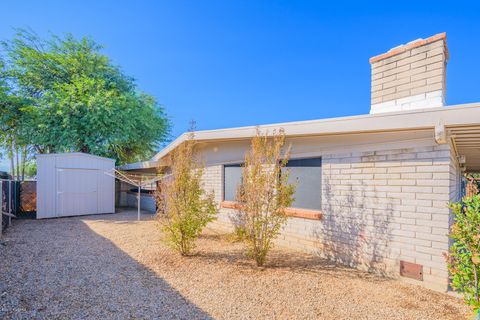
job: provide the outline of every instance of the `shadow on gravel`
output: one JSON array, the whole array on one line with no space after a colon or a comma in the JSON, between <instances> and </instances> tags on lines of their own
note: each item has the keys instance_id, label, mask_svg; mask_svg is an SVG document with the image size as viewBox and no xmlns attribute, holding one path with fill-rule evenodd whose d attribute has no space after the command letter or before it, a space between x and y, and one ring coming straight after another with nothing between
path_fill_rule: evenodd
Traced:
<instances>
[{"instance_id":1,"label":"shadow on gravel","mask_svg":"<svg viewBox=\"0 0 480 320\"><path fill-rule=\"evenodd\" d=\"M6 233L3 240L5 244L0 250L1 271L0 276L0 318L17 319L49 319L53 318L66 319L129 319L133 318L146 319L212 319L212 317L188 300L155 273L133 259L108 240L97 234L78 218L67 218L37 221L20 221Z\"/></svg>"}]
</instances>

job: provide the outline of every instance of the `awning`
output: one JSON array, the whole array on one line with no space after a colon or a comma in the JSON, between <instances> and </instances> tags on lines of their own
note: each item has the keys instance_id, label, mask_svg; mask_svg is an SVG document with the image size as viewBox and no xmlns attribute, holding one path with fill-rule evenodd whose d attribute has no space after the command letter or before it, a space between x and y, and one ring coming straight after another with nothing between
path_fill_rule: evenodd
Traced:
<instances>
[{"instance_id":1,"label":"awning","mask_svg":"<svg viewBox=\"0 0 480 320\"><path fill-rule=\"evenodd\" d=\"M158 162L156 161L143 161L139 162L122 165L117 167L118 170L127 171L134 171L140 173L155 173L157 172Z\"/></svg>"}]
</instances>

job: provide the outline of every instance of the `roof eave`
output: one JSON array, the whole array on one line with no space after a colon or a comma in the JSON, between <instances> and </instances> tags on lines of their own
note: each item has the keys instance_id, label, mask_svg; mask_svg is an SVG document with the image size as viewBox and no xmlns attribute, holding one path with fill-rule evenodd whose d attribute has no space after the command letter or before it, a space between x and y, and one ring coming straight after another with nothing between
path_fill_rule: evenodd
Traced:
<instances>
[{"instance_id":1,"label":"roof eave","mask_svg":"<svg viewBox=\"0 0 480 320\"><path fill-rule=\"evenodd\" d=\"M199 131L195 131L195 139L199 141L229 140L244 139L249 138L255 135L257 126L260 130L271 131L275 129L283 128L287 136L333 135L339 134L360 133L389 131L412 130L434 128L439 122L447 127L452 126L467 125L476 119L480 119L480 103L472 103L445 107L431 108L408 111L394 112L353 116L296 122L292 122L233 128ZM187 139L188 135L184 133L163 149L154 156L150 161L158 161Z\"/></svg>"}]
</instances>

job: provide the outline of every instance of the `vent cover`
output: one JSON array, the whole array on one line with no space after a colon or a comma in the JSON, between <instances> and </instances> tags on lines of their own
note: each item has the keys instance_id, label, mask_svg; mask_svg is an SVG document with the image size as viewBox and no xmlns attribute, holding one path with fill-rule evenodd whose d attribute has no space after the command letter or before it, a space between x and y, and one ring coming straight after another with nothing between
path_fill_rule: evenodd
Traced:
<instances>
[{"instance_id":1,"label":"vent cover","mask_svg":"<svg viewBox=\"0 0 480 320\"><path fill-rule=\"evenodd\" d=\"M423 281L423 267L422 265L404 261L400 260L400 275L404 277L411 278L416 280Z\"/></svg>"}]
</instances>

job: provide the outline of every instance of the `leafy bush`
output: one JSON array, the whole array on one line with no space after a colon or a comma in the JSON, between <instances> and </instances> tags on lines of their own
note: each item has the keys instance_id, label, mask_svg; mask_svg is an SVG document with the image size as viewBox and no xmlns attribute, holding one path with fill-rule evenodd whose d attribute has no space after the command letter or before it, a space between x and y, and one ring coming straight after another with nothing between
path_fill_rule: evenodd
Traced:
<instances>
[{"instance_id":1,"label":"leafy bush","mask_svg":"<svg viewBox=\"0 0 480 320\"><path fill-rule=\"evenodd\" d=\"M293 201L295 186L288 183L288 170L281 170L286 166L288 159L288 152L284 152L285 138L283 131L273 133L270 138L268 134L262 135L258 129L256 136L252 139L251 150L247 153L242 171L242 182L237 191L237 200L239 204L237 209L239 224L237 234L243 236L248 246L248 256L254 259L257 265L261 266L265 263L266 257L273 244L273 240L278 236L280 229L286 222L286 216L285 209L290 206Z\"/></svg>"},{"instance_id":2,"label":"leafy bush","mask_svg":"<svg viewBox=\"0 0 480 320\"><path fill-rule=\"evenodd\" d=\"M479 290L480 246L480 195L476 195L471 197L464 197L461 202L450 204L455 220L451 228L450 236L454 241L450 249L447 261L449 271L451 275L451 285L454 289L463 294L466 302L473 307L476 312L480 309Z\"/></svg>"},{"instance_id":3,"label":"leafy bush","mask_svg":"<svg viewBox=\"0 0 480 320\"><path fill-rule=\"evenodd\" d=\"M203 172L203 169L196 160L194 156L194 143L192 135L191 139L185 142L176 149L171 155L171 171L161 183L156 193L160 221L163 231L167 234L166 242L183 255L190 255L195 246L195 241L201 233L203 229L209 222L214 220L218 210L214 201L214 197L213 193L206 193L203 188L201 180Z\"/></svg>"}]
</instances>

